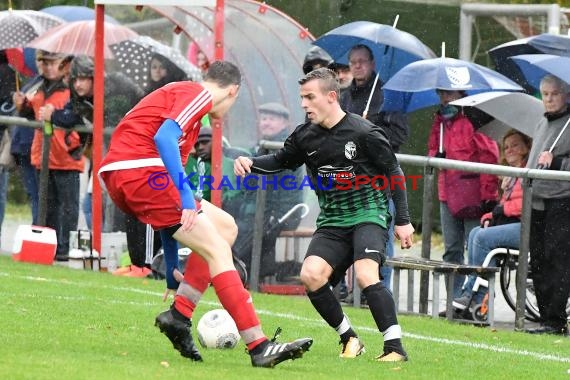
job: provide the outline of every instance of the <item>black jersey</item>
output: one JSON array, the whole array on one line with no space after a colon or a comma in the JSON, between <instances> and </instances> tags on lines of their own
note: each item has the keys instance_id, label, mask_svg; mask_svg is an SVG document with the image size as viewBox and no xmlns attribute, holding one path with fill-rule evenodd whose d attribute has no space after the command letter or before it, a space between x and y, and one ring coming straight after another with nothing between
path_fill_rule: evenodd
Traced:
<instances>
[{"instance_id":1,"label":"black jersey","mask_svg":"<svg viewBox=\"0 0 570 380\"><path fill-rule=\"evenodd\" d=\"M286 140L283 148L272 155L254 158L252 170L259 173L271 173L285 168L294 169L305 163L310 182L317 195L321 212L317 220L317 226L352 226L362 223L371 222L387 228L389 221L386 196L383 191L389 189L392 179L397 176L403 185L403 174L383 130L358 115L347 113L338 124L329 129L308 122L299 126ZM396 186L393 190L393 197L396 204L396 224L401 225L409 223L406 195L405 191Z\"/></svg>"}]
</instances>

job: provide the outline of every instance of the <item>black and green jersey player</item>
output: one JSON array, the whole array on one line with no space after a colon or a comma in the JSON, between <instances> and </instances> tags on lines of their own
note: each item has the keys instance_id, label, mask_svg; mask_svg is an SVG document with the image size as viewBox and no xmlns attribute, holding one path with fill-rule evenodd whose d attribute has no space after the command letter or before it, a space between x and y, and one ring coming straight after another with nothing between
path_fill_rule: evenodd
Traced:
<instances>
[{"instance_id":1,"label":"black and green jersey player","mask_svg":"<svg viewBox=\"0 0 570 380\"><path fill-rule=\"evenodd\" d=\"M308 248L301 272L301 279L314 306L326 322L339 333L342 344L341 357L348 358L357 356L364 352L364 346L351 326L331 288L339 281L350 266L354 265L358 285L366 296L373 317L384 338L384 349L376 359L380 361L403 361L408 359L401 342L401 329L398 324L394 301L390 291L384 287L379 278L378 270L383 261L386 245L389 216L387 209L387 200L382 190L387 186L396 204L395 235L401 242L402 248L411 248L414 229L410 223L403 174L383 130L357 115L344 113L338 103L339 85L335 73L325 68L311 71L299 81L302 106L307 115L309 122L299 126L287 139L283 148L274 154L254 158L238 157L234 163L235 174L243 176L250 172L261 173L271 173L285 169L294 169L305 163L312 184L318 196L321 209L317 222L317 229ZM373 178L378 180L371 184Z\"/></svg>"}]
</instances>

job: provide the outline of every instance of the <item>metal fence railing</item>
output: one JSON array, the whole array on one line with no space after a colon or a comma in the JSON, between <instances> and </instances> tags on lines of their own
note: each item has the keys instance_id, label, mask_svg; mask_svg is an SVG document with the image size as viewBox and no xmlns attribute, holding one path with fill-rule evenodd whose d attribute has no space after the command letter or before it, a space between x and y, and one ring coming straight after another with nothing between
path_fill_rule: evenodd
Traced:
<instances>
[{"instance_id":1,"label":"metal fence railing","mask_svg":"<svg viewBox=\"0 0 570 380\"><path fill-rule=\"evenodd\" d=\"M396 154L400 163L424 168L423 180L422 233L422 246L421 257L429 259L431 255L431 238L433 226L434 193L435 189L435 176L434 169L451 169L479 173L523 178L523 204L521 222L521 235L519 249L517 282L516 283L517 295L515 315L515 329L522 329L524 325L526 285L528 270L530 224L532 192L532 179L538 179L570 181L570 171L552 171L536 169L518 168L507 166L462 161L404 154ZM428 273L422 271L420 279L419 312L427 315L429 282ZM255 246L252 255L252 268L257 261L256 268L259 268L259 262L261 254L261 244ZM269 149L280 149L284 143L276 142L261 141L260 146ZM260 236L263 226L262 218L260 224L257 219L254 228L254 236ZM258 188L259 193L264 191Z\"/></svg>"}]
</instances>

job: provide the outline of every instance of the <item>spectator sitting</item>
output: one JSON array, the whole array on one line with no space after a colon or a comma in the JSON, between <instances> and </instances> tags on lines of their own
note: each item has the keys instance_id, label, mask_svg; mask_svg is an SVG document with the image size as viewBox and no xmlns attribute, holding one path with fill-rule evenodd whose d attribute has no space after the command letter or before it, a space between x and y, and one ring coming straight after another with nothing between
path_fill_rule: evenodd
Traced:
<instances>
[{"instance_id":1,"label":"spectator sitting","mask_svg":"<svg viewBox=\"0 0 570 380\"><path fill-rule=\"evenodd\" d=\"M520 178L510 177L504 177L501 183L502 196L499 203L491 212L484 214L481 218L481 227L476 227L470 232L468 242L468 264L478 266L482 265L488 253L495 248L504 247L518 249L520 237L520 223L523 192ZM509 166L521 168L525 167L532 144L532 140L527 136L515 130L511 130L504 136L502 144L504 160ZM472 274L467 279L461 296L453 301L453 306L460 310L466 310L472 305L481 304L487 292L479 288L475 293L473 289L477 276ZM492 259L488 266L496 266L496 261Z\"/></svg>"},{"instance_id":2,"label":"spectator sitting","mask_svg":"<svg viewBox=\"0 0 570 380\"><path fill-rule=\"evenodd\" d=\"M209 184L212 177L211 166L212 140L212 129L208 127L202 127L195 144L196 158L189 157L186 167L186 173L191 176L189 180L195 189L194 191L197 198L204 199L211 202L211 188ZM236 178L233 169L233 158L227 155L226 147L223 147L222 168L222 174L225 181L222 188L222 209L231 215L236 217L242 202L240 195L240 191L236 189ZM233 191L230 187L234 187Z\"/></svg>"},{"instance_id":3,"label":"spectator sitting","mask_svg":"<svg viewBox=\"0 0 570 380\"><path fill-rule=\"evenodd\" d=\"M288 218L282 225L277 226L277 220L287 213L294 206L303 201L303 190L290 190L281 185L274 188L269 183L267 188L264 222L265 229L262 244L260 278L276 274L275 248L276 240L280 232L284 230L295 230L299 224L301 219L297 213ZM246 264L247 268L251 270L251 260L253 241L253 234L257 195L257 191L245 190L239 215L236 219L238 226L238 236L233 247L234 254ZM263 103L259 108L258 130L260 139L272 141L284 141L290 133L289 126L289 111L281 103ZM273 175L278 184L282 184L282 178L294 176L297 186L301 183L303 171L301 167L293 172L286 171ZM260 156L271 152L258 146L253 150L253 156Z\"/></svg>"}]
</instances>

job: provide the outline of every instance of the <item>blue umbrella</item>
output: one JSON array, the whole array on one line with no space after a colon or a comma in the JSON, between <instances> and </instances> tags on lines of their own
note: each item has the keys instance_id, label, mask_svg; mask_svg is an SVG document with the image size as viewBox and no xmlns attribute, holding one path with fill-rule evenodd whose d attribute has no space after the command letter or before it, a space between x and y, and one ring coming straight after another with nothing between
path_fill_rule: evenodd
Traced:
<instances>
[{"instance_id":1,"label":"blue umbrella","mask_svg":"<svg viewBox=\"0 0 570 380\"><path fill-rule=\"evenodd\" d=\"M566 82L570 84L570 57L563 57L555 55L545 54L525 54L511 57L512 61L519 67L526 80L531 86L537 90L539 90L541 80L545 75L550 74L554 75Z\"/></svg>"},{"instance_id":2,"label":"blue umbrella","mask_svg":"<svg viewBox=\"0 0 570 380\"><path fill-rule=\"evenodd\" d=\"M525 54L548 54L560 56L570 57L570 37L567 36L546 33L538 35L524 38L505 43L491 49L488 53L494 62L496 71L512 79L524 87L528 88L529 84L525 79L519 68L513 61L508 59L513 56Z\"/></svg>"},{"instance_id":3,"label":"blue umbrella","mask_svg":"<svg viewBox=\"0 0 570 380\"><path fill-rule=\"evenodd\" d=\"M376 65L376 70L382 80L385 81L392 77L397 71L408 64L423 59L432 58L436 55L415 36L392 26L365 21L356 21L336 28L328 32L312 43L322 48L334 59L335 63L348 64L348 53L352 47L358 44L363 44L369 47L374 54Z\"/></svg>"},{"instance_id":4,"label":"blue umbrella","mask_svg":"<svg viewBox=\"0 0 570 380\"><path fill-rule=\"evenodd\" d=\"M494 90L513 91L523 91L521 87L501 74L483 66L471 62L450 58L441 57L423 60L412 63L403 68L397 73L383 86L384 94L383 111L390 111L411 112L421 108L439 104L439 99L435 89L450 90L461 90L470 95L481 92Z\"/></svg>"},{"instance_id":5,"label":"blue umbrella","mask_svg":"<svg viewBox=\"0 0 570 380\"><path fill-rule=\"evenodd\" d=\"M62 5L60 6L55 6L47 7L41 10L41 12L47 13L60 18L68 22L90 20L94 20L95 16L94 9L83 6ZM119 24L119 22L112 17L105 14L105 21L115 24Z\"/></svg>"}]
</instances>

